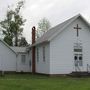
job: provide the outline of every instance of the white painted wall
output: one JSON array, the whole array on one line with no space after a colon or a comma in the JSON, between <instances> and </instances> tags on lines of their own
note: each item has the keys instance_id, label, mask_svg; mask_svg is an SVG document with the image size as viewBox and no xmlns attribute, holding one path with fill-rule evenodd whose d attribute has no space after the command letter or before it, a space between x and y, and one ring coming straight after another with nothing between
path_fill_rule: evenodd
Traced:
<instances>
[{"instance_id":1,"label":"white painted wall","mask_svg":"<svg viewBox=\"0 0 90 90\"><path fill-rule=\"evenodd\" d=\"M82 71L86 71L87 64L89 64L90 66L90 28L88 28L88 26L79 18L76 20L64 30L56 37L52 40L51 39L50 46L50 74L68 74L72 72L73 71L75 71L74 64L74 55L73 48L74 44L76 41L77 40L76 35L76 30L73 29L73 27L75 27L78 23L81 28L82 28L79 33L80 33L79 38L80 42L82 42L83 48L83 67Z\"/></svg>"},{"instance_id":2,"label":"white painted wall","mask_svg":"<svg viewBox=\"0 0 90 90\"><path fill-rule=\"evenodd\" d=\"M30 61L30 54L28 53L18 53L17 60L17 72L31 72ZM26 56L25 64L22 63L22 61L21 56L24 55Z\"/></svg>"},{"instance_id":3,"label":"white painted wall","mask_svg":"<svg viewBox=\"0 0 90 90\"><path fill-rule=\"evenodd\" d=\"M36 53L36 72L39 73L45 74L49 74L50 70L49 71L50 67L50 50L49 43L46 43L42 44L38 46L36 46L36 51L38 47L39 53L39 61L37 61L37 50ZM45 48L45 61L43 61L43 45Z\"/></svg>"},{"instance_id":4,"label":"white painted wall","mask_svg":"<svg viewBox=\"0 0 90 90\"><path fill-rule=\"evenodd\" d=\"M16 54L4 44L0 41L0 71L16 71Z\"/></svg>"}]
</instances>

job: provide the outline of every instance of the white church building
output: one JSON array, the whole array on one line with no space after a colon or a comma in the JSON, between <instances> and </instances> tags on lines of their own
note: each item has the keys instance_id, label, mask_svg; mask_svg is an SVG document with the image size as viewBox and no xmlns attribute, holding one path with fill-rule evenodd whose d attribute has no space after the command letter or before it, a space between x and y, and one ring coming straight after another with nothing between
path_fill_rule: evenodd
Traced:
<instances>
[{"instance_id":1,"label":"white church building","mask_svg":"<svg viewBox=\"0 0 90 90\"><path fill-rule=\"evenodd\" d=\"M73 72L89 72L90 66L89 67L90 63L90 24L79 14L54 27L52 28L48 31L41 37L39 39L35 40L35 27L32 28L32 45L28 47L24 48L20 47L9 47L6 43L1 40L0 41L0 71L7 71L24 72L28 72L44 74L50 75L54 75L69 74Z\"/></svg>"}]
</instances>

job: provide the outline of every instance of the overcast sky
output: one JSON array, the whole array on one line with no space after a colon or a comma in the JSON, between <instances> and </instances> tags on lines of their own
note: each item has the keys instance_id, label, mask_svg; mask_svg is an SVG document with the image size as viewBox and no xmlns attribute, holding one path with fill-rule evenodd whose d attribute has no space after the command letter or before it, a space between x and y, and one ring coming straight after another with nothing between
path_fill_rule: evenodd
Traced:
<instances>
[{"instance_id":1,"label":"overcast sky","mask_svg":"<svg viewBox=\"0 0 90 90\"><path fill-rule=\"evenodd\" d=\"M31 28L32 26L36 26L40 19L44 17L46 17L51 23L52 27L64 21L65 20L66 20L80 13L89 21L90 21L89 18L90 20L90 0L25 0L25 5L23 9L22 14L25 19L27 19L27 20L23 34L26 38L28 41L29 43L31 40ZM0 20L3 20L5 17L8 5L12 5L11 6L15 5L17 1L20 1L18 0L0 0L0 18L1 16Z\"/></svg>"}]
</instances>

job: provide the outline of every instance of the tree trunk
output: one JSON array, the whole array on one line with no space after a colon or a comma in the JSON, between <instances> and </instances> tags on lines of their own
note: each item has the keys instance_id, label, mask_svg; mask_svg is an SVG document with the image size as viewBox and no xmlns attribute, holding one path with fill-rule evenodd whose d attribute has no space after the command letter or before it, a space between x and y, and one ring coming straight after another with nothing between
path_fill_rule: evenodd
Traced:
<instances>
[{"instance_id":1,"label":"tree trunk","mask_svg":"<svg viewBox=\"0 0 90 90\"><path fill-rule=\"evenodd\" d=\"M18 46L18 37L16 33L15 40L15 46Z\"/></svg>"}]
</instances>

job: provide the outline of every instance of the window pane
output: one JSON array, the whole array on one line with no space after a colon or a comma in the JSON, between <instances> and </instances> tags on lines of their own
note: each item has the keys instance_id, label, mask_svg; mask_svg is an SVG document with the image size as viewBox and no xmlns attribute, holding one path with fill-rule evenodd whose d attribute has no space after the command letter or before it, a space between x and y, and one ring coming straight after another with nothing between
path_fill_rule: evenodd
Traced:
<instances>
[{"instance_id":1,"label":"window pane","mask_svg":"<svg viewBox=\"0 0 90 90\"><path fill-rule=\"evenodd\" d=\"M74 49L74 52L82 52L82 49Z\"/></svg>"},{"instance_id":2,"label":"window pane","mask_svg":"<svg viewBox=\"0 0 90 90\"><path fill-rule=\"evenodd\" d=\"M80 55L79 60L82 60L82 57Z\"/></svg>"},{"instance_id":3,"label":"window pane","mask_svg":"<svg viewBox=\"0 0 90 90\"><path fill-rule=\"evenodd\" d=\"M81 53L79 56L79 65L82 66L83 66L83 60L82 62L83 58Z\"/></svg>"},{"instance_id":4,"label":"window pane","mask_svg":"<svg viewBox=\"0 0 90 90\"><path fill-rule=\"evenodd\" d=\"M45 63L45 47L43 47L43 60Z\"/></svg>"},{"instance_id":5,"label":"window pane","mask_svg":"<svg viewBox=\"0 0 90 90\"><path fill-rule=\"evenodd\" d=\"M37 63L39 60L39 49L37 47Z\"/></svg>"},{"instance_id":6,"label":"window pane","mask_svg":"<svg viewBox=\"0 0 90 90\"><path fill-rule=\"evenodd\" d=\"M25 63L26 56L25 55L21 55L21 60L24 65Z\"/></svg>"},{"instance_id":7,"label":"window pane","mask_svg":"<svg viewBox=\"0 0 90 90\"><path fill-rule=\"evenodd\" d=\"M77 60L77 56L76 57L75 55L74 60Z\"/></svg>"}]
</instances>

